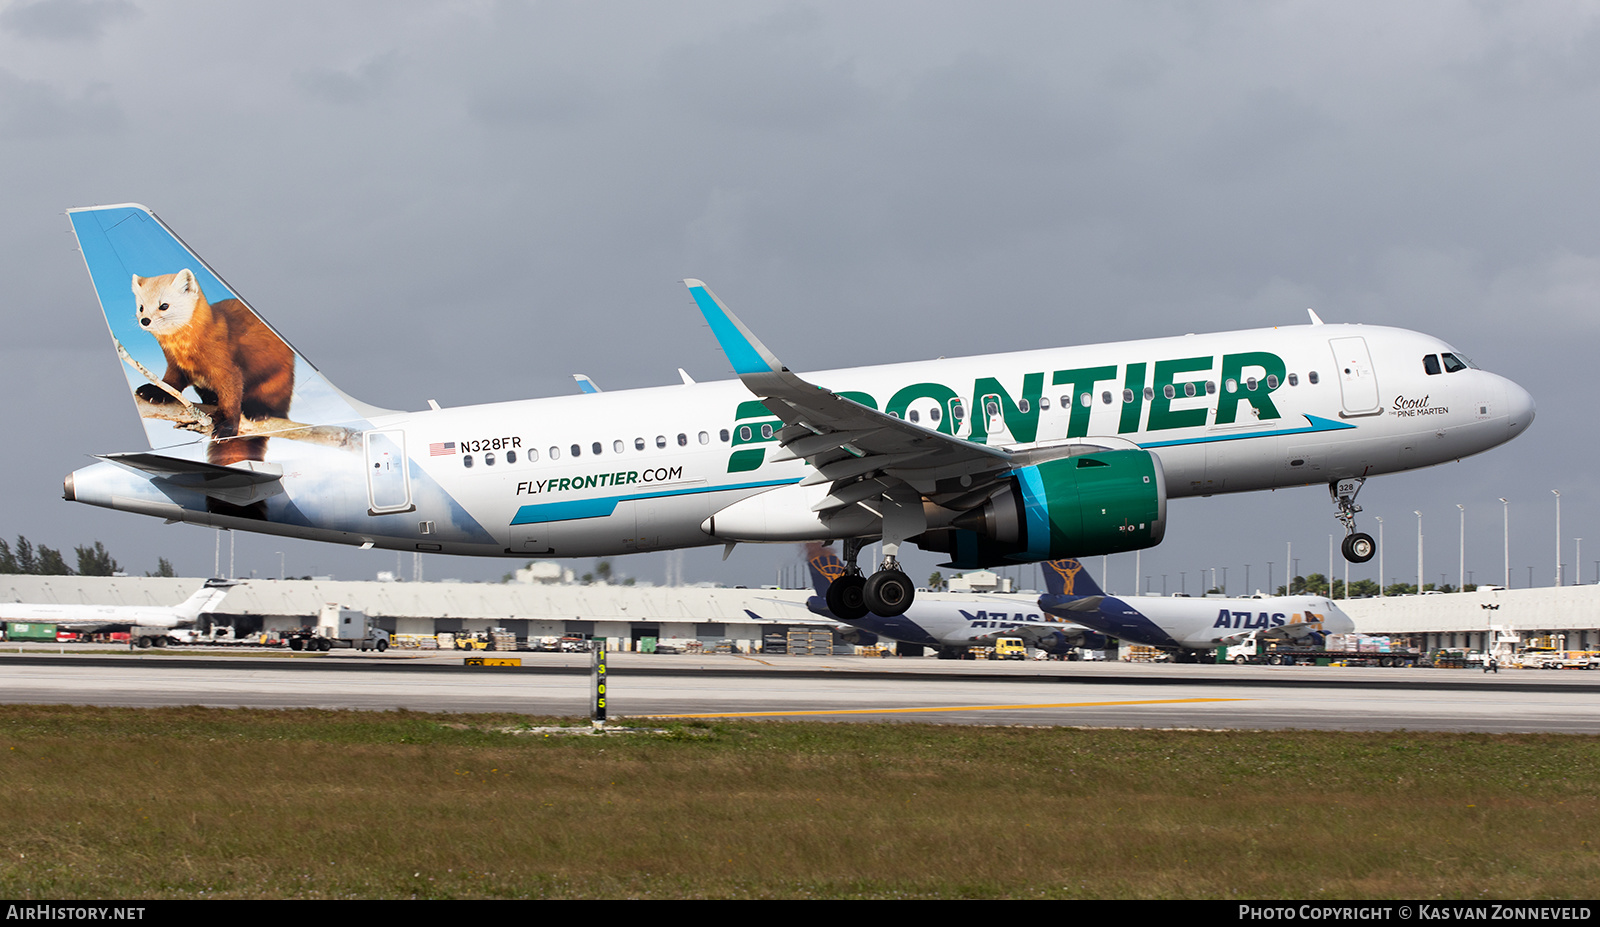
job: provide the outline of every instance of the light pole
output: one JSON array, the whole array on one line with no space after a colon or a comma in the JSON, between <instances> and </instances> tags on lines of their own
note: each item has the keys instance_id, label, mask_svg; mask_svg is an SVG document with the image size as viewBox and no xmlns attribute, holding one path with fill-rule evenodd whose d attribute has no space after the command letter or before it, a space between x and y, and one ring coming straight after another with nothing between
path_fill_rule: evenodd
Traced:
<instances>
[{"instance_id":1,"label":"light pole","mask_svg":"<svg viewBox=\"0 0 1600 927\"><path fill-rule=\"evenodd\" d=\"M1464 505L1457 503L1457 507L1460 512L1460 544L1458 568L1458 585L1457 592L1464 592L1465 580L1464 557Z\"/></svg>"},{"instance_id":2,"label":"light pole","mask_svg":"<svg viewBox=\"0 0 1600 927\"><path fill-rule=\"evenodd\" d=\"M1418 596L1423 592L1424 578L1424 569L1422 513L1414 509L1414 513L1417 517L1417 574L1418 578L1417 592Z\"/></svg>"},{"instance_id":3,"label":"light pole","mask_svg":"<svg viewBox=\"0 0 1600 927\"><path fill-rule=\"evenodd\" d=\"M1383 519L1380 517L1376 517L1379 527L1379 534L1378 553L1380 561L1378 584L1380 592L1380 597L1385 596L1384 577L1384 553L1383 530Z\"/></svg>"},{"instance_id":4,"label":"light pole","mask_svg":"<svg viewBox=\"0 0 1600 927\"><path fill-rule=\"evenodd\" d=\"M1559 490L1551 490L1556 498L1556 518L1555 525L1556 531L1555 586L1559 588L1562 584L1560 553L1561 536L1560 521L1560 503L1561 495Z\"/></svg>"},{"instance_id":5,"label":"light pole","mask_svg":"<svg viewBox=\"0 0 1600 927\"><path fill-rule=\"evenodd\" d=\"M1503 503L1504 525L1504 586L1509 589L1510 584L1509 551L1509 504L1506 498L1500 496L1499 501Z\"/></svg>"}]
</instances>

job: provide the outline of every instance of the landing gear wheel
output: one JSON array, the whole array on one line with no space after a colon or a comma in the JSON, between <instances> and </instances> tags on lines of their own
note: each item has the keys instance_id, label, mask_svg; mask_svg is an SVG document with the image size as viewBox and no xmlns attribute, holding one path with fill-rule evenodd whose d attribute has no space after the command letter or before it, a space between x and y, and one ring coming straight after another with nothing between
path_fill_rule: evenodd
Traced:
<instances>
[{"instance_id":1,"label":"landing gear wheel","mask_svg":"<svg viewBox=\"0 0 1600 927\"><path fill-rule=\"evenodd\" d=\"M903 614L914 600L915 588L908 576L899 570L880 570L867 579L863 592L867 607L873 612L884 617L893 617Z\"/></svg>"},{"instance_id":2,"label":"landing gear wheel","mask_svg":"<svg viewBox=\"0 0 1600 927\"><path fill-rule=\"evenodd\" d=\"M845 621L856 621L865 617L871 610L866 604L863 592L866 582L865 578L858 574L847 574L836 579L829 585L826 597L827 608L838 618Z\"/></svg>"},{"instance_id":3,"label":"landing gear wheel","mask_svg":"<svg viewBox=\"0 0 1600 927\"><path fill-rule=\"evenodd\" d=\"M1358 532L1347 536L1342 543L1341 550L1346 560L1352 563L1364 563L1370 561L1375 554L1376 550L1375 542L1370 535Z\"/></svg>"}]
</instances>

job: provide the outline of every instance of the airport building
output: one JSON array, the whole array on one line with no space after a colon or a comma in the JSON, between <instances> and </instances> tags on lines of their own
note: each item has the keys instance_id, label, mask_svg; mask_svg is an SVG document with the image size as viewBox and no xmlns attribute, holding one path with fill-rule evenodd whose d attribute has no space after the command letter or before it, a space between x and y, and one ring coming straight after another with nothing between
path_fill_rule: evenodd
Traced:
<instances>
[{"instance_id":1,"label":"airport building","mask_svg":"<svg viewBox=\"0 0 1600 927\"><path fill-rule=\"evenodd\" d=\"M656 587L573 583L558 569L550 574L507 583L411 583L405 582L253 579L231 591L212 620L246 633L290 630L312 623L324 604L333 603L365 612L382 628L396 634L470 633L498 628L511 631L520 639L571 636L606 638L621 649L633 649L641 638L728 646L745 651L759 650L765 638L788 627L820 623L804 606L811 589L736 589L692 586ZM1542 640L1559 649L1600 650L1600 586L1586 585L1337 601L1363 634L1399 637L1428 653L1441 648L1489 649L1496 637L1510 633L1525 641ZM0 602L64 604L170 606L185 600L203 581L192 578L35 576L0 574Z\"/></svg>"}]
</instances>

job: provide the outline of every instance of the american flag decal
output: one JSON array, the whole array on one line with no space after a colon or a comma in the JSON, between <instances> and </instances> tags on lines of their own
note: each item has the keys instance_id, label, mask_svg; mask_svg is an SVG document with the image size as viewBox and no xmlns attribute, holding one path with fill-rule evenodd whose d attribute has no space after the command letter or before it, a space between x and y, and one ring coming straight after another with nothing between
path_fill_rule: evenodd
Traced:
<instances>
[{"instance_id":1,"label":"american flag decal","mask_svg":"<svg viewBox=\"0 0 1600 927\"><path fill-rule=\"evenodd\" d=\"M440 442L430 444L430 456L438 456L453 455L457 452L455 442Z\"/></svg>"}]
</instances>

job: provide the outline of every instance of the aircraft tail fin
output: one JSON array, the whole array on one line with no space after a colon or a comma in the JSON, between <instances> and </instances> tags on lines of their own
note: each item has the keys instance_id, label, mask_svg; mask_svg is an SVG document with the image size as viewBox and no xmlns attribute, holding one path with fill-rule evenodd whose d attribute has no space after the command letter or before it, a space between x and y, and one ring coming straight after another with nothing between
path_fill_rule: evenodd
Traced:
<instances>
[{"instance_id":1,"label":"aircraft tail fin","mask_svg":"<svg viewBox=\"0 0 1600 927\"><path fill-rule=\"evenodd\" d=\"M1046 562L1041 565L1048 594L1056 595L1079 596L1101 596L1105 594L1093 580L1088 571L1080 562L1072 558Z\"/></svg>"},{"instance_id":2,"label":"aircraft tail fin","mask_svg":"<svg viewBox=\"0 0 1600 927\"><path fill-rule=\"evenodd\" d=\"M207 581L204 585L186 600L175 608L175 612L183 621L192 622L201 615L210 613L216 610L233 586L239 585L240 581L211 579Z\"/></svg>"},{"instance_id":3,"label":"aircraft tail fin","mask_svg":"<svg viewBox=\"0 0 1600 927\"><path fill-rule=\"evenodd\" d=\"M334 386L149 209L136 203L74 209L67 211L152 448L206 443L207 459L215 465L262 459L271 435L326 444L328 435L309 435L314 426L348 425L365 428L367 418L384 411L352 399Z\"/></svg>"},{"instance_id":4,"label":"aircraft tail fin","mask_svg":"<svg viewBox=\"0 0 1600 927\"><path fill-rule=\"evenodd\" d=\"M814 589L819 596L826 596L831 583L846 572L846 566L833 550L820 544L806 544L806 558Z\"/></svg>"}]
</instances>

